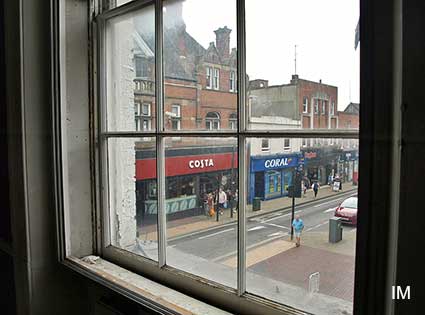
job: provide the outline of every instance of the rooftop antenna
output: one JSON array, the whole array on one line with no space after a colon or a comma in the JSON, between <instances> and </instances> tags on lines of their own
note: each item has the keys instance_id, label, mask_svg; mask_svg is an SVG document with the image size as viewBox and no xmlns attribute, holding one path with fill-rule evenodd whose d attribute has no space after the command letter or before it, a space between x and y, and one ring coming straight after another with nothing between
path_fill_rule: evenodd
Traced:
<instances>
[{"instance_id":1,"label":"rooftop antenna","mask_svg":"<svg viewBox=\"0 0 425 315\"><path fill-rule=\"evenodd\" d=\"M295 45L295 56L294 61L295 69L295 73L293 74L297 74L297 45Z\"/></svg>"},{"instance_id":2,"label":"rooftop antenna","mask_svg":"<svg viewBox=\"0 0 425 315\"><path fill-rule=\"evenodd\" d=\"M351 95L351 80L349 80L349 98L350 104L352 100Z\"/></svg>"}]
</instances>

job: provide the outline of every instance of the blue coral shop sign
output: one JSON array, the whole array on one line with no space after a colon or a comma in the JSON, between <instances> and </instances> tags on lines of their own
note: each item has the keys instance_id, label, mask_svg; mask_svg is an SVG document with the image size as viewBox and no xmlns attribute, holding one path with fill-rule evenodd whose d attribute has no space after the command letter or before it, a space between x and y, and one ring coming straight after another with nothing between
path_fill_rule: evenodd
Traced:
<instances>
[{"instance_id":1,"label":"blue coral shop sign","mask_svg":"<svg viewBox=\"0 0 425 315\"><path fill-rule=\"evenodd\" d=\"M254 172L264 171L271 170L275 170L285 168L294 167L298 166L299 158L297 155L285 155L281 156L257 157L251 157L251 171Z\"/></svg>"}]
</instances>

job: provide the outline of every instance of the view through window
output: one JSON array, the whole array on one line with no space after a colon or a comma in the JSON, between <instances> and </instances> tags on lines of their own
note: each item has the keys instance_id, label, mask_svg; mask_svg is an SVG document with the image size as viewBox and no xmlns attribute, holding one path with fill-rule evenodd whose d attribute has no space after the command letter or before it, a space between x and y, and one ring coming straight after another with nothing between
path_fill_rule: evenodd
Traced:
<instances>
[{"instance_id":1,"label":"view through window","mask_svg":"<svg viewBox=\"0 0 425 315\"><path fill-rule=\"evenodd\" d=\"M161 55L156 51L158 34L155 28L155 10L152 4L107 19L105 26L105 105L102 103L103 175L107 187L103 202L108 208L108 244L220 284L316 314L352 314L357 213L359 100L359 50L356 31L359 15L358 0L245 1L245 34L237 39L237 1L169 0L163 2ZM238 67L238 47L246 47L246 69ZM244 265L240 264L238 248L243 249ZM158 63L162 65L163 73L155 75ZM246 191L238 191L245 184Z\"/></svg>"}]
</instances>

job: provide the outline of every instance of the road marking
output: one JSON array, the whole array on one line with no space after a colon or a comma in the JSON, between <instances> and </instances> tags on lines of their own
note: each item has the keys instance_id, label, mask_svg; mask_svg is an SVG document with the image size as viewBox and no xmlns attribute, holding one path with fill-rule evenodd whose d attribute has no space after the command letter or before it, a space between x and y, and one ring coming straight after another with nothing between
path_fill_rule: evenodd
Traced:
<instances>
[{"instance_id":1,"label":"road marking","mask_svg":"<svg viewBox=\"0 0 425 315\"><path fill-rule=\"evenodd\" d=\"M261 223L265 223L273 220L277 220L276 219L288 216L292 215L290 214L292 213L288 213L283 215L273 217L269 219L263 220L262 219ZM295 214L303 212L303 210L298 210L294 212Z\"/></svg>"},{"instance_id":2,"label":"road marking","mask_svg":"<svg viewBox=\"0 0 425 315\"><path fill-rule=\"evenodd\" d=\"M247 230L249 231L247 232L263 229L267 227L264 226L256 226Z\"/></svg>"},{"instance_id":3,"label":"road marking","mask_svg":"<svg viewBox=\"0 0 425 315\"><path fill-rule=\"evenodd\" d=\"M287 231L286 233L280 234L270 238L267 238L259 242L249 245L246 247L247 249L248 250L252 248L258 247L264 244L266 244L280 238L284 236L288 236L289 234ZM214 262L216 262L221 261L230 257L237 254L237 251L232 251L228 253L217 257L211 260Z\"/></svg>"},{"instance_id":4,"label":"road marking","mask_svg":"<svg viewBox=\"0 0 425 315\"><path fill-rule=\"evenodd\" d=\"M320 207L327 204L342 200L344 198L338 198L340 199L336 199L326 202L313 206L315 207Z\"/></svg>"},{"instance_id":5,"label":"road marking","mask_svg":"<svg viewBox=\"0 0 425 315\"><path fill-rule=\"evenodd\" d=\"M335 211L335 208L330 208L330 209L323 211L323 213L327 213L330 212Z\"/></svg>"},{"instance_id":6,"label":"road marking","mask_svg":"<svg viewBox=\"0 0 425 315\"><path fill-rule=\"evenodd\" d=\"M277 224L269 223L264 223L267 225L275 227L284 229L289 230L291 229L285 226L282 226Z\"/></svg>"},{"instance_id":7,"label":"road marking","mask_svg":"<svg viewBox=\"0 0 425 315\"><path fill-rule=\"evenodd\" d=\"M306 230L306 232L307 232L320 227L324 225L328 224L328 221L325 221L312 227Z\"/></svg>"},{"instance_id":8,"label":"road marking","mask_svg":"<svg viewBox=\"0 0 425 315\"><path fill-rule=\"evenodd\" d=\"M295 247L295 243L281 239L280 240L276 240L267 244L263 246L254 248L248 251L246 255L246 268L256 264L282 253ZM238 258L236 254L226 260L221 262L221 264L231 267L236 268L238 263Z\"/></svg>"},{"instance_id":9,"label":"road marking","mask_svg":"<svg viewBox=\"0 0 425 315\"><path fill-rule=\"evenodd\" d=\"M220 234L230 231L234 230L234 228L230 228L230 229L223 230L218 232L206 235L198 238L199 240L207 238Z\"/></svg>"},{"instance_id":10,"label":"road marking","mask_svg":"<svg viewBox=\"0 0 425 315\"><path fill-rule=\"evenodd\" d=\"M286 234L283 232L278 232L274 233L267 235L267 237L271 237L280 236Z\"/></svg>"}]
</instances>

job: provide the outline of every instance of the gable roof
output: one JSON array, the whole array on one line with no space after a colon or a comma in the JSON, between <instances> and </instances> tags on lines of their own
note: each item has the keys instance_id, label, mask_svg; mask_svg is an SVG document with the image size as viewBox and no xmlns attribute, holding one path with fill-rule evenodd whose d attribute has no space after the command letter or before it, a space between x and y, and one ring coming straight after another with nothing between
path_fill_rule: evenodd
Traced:
<instances>
[{"instance_id":1,"label":"gable roof","mask_svg":"<svg viewBox=\"0 0 425 315\"><path fill-rule=\"evenodd\" d=\"M349 103L345 109L344 110L345 113L353 114L357 114L358 116L360 109L360 104L358 103Z\"/></svg>"}]
</instances>

